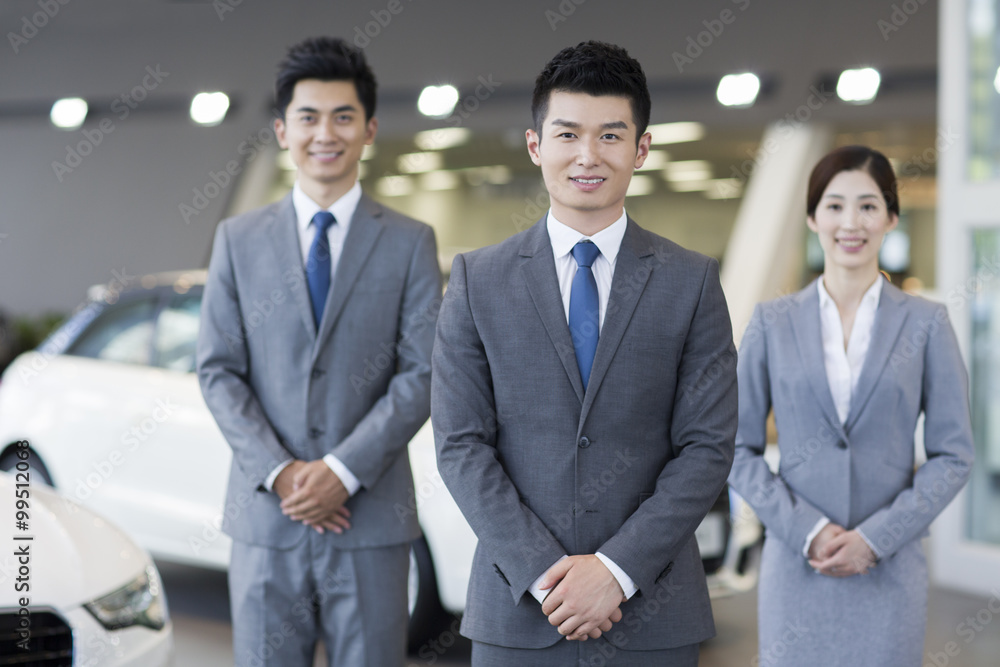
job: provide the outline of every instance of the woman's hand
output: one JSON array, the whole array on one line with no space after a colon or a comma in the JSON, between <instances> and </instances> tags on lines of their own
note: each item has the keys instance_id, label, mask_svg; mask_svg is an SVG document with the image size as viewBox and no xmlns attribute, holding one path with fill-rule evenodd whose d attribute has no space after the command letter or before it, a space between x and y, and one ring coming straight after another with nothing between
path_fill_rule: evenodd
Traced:
<instances>
[{"instance_id":1,"label":"woman's hand","mask_svg":"<svg viewBox=\"0 0 1000 667\"><path fill-rule=\"evenodd\" d=\"M858 574L867 574L869 569L875 565L877 558L865 541L856 530L842 532L826 542L816 549L814 554L811 547L809 564L820 574L836 577L846 577Z\"/></svg>"}]
</instances>

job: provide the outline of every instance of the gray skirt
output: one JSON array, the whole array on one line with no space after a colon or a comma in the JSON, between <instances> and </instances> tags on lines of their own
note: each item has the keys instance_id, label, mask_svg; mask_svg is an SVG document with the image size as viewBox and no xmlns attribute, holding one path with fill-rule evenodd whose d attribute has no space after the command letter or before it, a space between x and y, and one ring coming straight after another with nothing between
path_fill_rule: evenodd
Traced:
<instances>
[{"instance_id":1,"label":"gray skirt","mask_svg":"<svg viewBox=\"0 0 1000 667\"><path fill-rule=\"evenodd\" d=\"M865 575L837 578L816 574L800 551L796 552L774 537L765 540L760 571L758 610L760 667L802 667L806 665L823 665L827 667L920 667L923 652L928 590L926 561L919 541L908 543L893 555L881 561Z\"/></svg>"}]
</instances>

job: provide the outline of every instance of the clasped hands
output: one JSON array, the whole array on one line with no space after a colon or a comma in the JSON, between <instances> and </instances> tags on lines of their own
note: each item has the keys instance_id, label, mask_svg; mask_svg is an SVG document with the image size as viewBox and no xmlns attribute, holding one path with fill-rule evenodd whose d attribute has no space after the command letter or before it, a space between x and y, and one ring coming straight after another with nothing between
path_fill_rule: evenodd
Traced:
<instances>
[{"instance_id":1,"label":"clasped hands","mask_svg":"<svg viewBox=\"0 0 1000 667\"><path fill-rule=\"evenodd\" d=\"M858 574L867 574L869 569L876 564L876 557L866 542L856 530L849 530L829 522L815 537L809 547L809 564L818 573L834 577L846 577Z\"/></svg>"},{"instance_id":2,"label":"clasped hands","mask_svg":"<svg viewBox=\"0 0 1000 667\"><path fill-rule=\"evenodd\" d=\"M344 505L350 496L339 478L323 460L310 461L294 460L282 470L274 480L273 489L281 499L281 511L292 520L301 522L322 534L327 530L340 534L351 527L349 520L351 513Z\"/></svg>"},{"instance_id":3,"label":"clasped hands","mask_svg":"<svg viewBox=\"0 0 1000 667\"><path fill-rule=\"evenodd\" d=\"M550 623L558 628L559 633L568 639L585 641L588 637L596 639L611 629L612 625L622 619L621 605L625 600L622 588L614 576L596 555L577 555L562 559L549 569L540 585L541 590L550 590L542 605L542 610L548 617Z\"/></svg>"}]
</instances>

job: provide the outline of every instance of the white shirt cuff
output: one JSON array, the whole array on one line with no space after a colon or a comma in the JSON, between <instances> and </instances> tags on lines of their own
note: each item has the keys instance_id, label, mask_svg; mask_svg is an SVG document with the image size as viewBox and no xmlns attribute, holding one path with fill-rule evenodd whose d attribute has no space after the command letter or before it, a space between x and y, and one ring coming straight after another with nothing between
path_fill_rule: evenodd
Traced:
<instances>
[{"instance_id":1,"label":"white shirt cuff","mask_svg":"<svg viewBox=\"0 0 1000 667\"><path fill-rule=\"evenodd\" d=\"M539 587L541 583L551 566L546 571L535 580L529 588L529 592L540 604L543 603L547 595L551 592L552 588L544 590ZM553 565L568 557L568 555L563 555L562 557L553 563Z\"/></svg>"},{"instance_id":2,"label":"white shirt cuff","mask_svg":"<svg viewBox=\"0 0 1000 667\"><path fill-rule=\"evenodd\" d=\"M289 459L281 463L270 473L264 481L264 487L269 491L273 491L273 484L279 474L289 465L295 460L293 459Z\"/></svg>"},{"instance_id":3,"label":"white shirt cuff","mask_svg":"<svg viewBox=\"0 0 1000 667\"><path fill-rule=\"evenodd\" d=\"M337 457L332 454L328 454L323 457L323 460L327 465L338 477L344 485L350 496L352 496L361 488L361 483L356 477Z\"/></svg>"},{"instance_id":4,"label":"white shirt cuff","mask_svg":"<svg viewBox=\"0 0 1000 667\"><path fill-rule=\"evenodd\" d=\"M625 595L626 599L630 599L637 591L637 587L631 578L613 561L602 553L597 552L596 555L612 574L620 585Z\"/></svg>"},{"instance_id":5,"label":"white shirt cuff","mask_svg":"<svg viewBox=\"0 0 1000 667\"><path fill-rule=\"evenodd\" d=\"M812 543L815 538L821 531L824 527L830 523L830 518L824 517L818 521L810 532L806 537L803 549L803 556L808 559L809 557L809 550Z\"/></svg>"}]
</instances>

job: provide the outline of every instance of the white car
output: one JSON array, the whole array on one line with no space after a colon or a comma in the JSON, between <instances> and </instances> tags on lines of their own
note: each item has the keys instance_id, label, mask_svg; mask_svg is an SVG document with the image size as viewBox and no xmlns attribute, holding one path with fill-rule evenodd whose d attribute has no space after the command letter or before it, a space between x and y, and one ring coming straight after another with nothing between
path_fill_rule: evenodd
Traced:
<instances>
[{"instance_id":1,"label":"white car","mask_svg":"<svg viewBox=\"0 0 1000 667\"><path fill-rule=\"evenodd\" d=\"M0 384L0 470L9 470L16 461L11 443L29 441L36 473L73 498L112 519L159 559L223 569L229 564L230 540L220 530L231 452L203 401L195 373L195 349L205 272L195 271L144 277L126 286L119 282L91 289L88 301L37 350L19 356L6 371ZM459 614L463 609L476 539L437 473L432 432L428 422L416 435L408 448L416 486L413 499L398 512L418 512L425 537L414 543L411 561L411 644L435 629L443 611ZM724 493L697 532L709 583L715 595L753 587L762 530L745 506Z\"/></svg>"},{"instance_id":2,"label":"white car","mask_svg":"<svg viewBox=\"0 0 1000 667\"><path fill-rule=\"evenodd\" d=\"M3 546L0 561L0 664L46 665L72 667L165 667L173 664L173 634L159 575L149 555L113 524L42 484L36 483L27 462L31 454L23 447L22 471L15 466L13 474L0 473L0 521Z\"/></svg>"}]
</instances>

